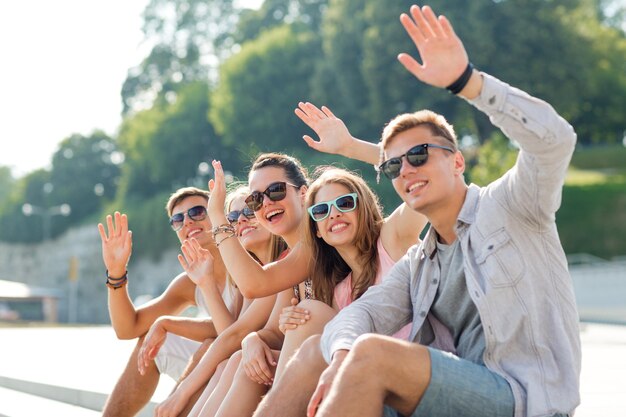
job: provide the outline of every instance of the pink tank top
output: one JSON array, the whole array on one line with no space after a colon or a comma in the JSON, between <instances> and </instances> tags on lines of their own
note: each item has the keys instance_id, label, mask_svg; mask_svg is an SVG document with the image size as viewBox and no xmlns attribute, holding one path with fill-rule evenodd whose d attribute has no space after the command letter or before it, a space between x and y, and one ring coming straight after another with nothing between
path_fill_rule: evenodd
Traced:
<instances>
[{"instance_id":1,"label":"pink tank top","mask_svg":"<svg viewBox=\"0 0 626 417\"><path fill-rule=\"evenodd\" d=\"M349 273L339 284L335 286L334 293L335 302L339 310L340 310L352 303L352 273ZM378 263L378 271L375 280L375 285L380 284L383 279L395 264L395 262L390 256L385 249L380 238L377 241ZM411 328L411 323L409 323L392 336L400 339L407 340L409 336Z\"/></svg>"}]
</instances>

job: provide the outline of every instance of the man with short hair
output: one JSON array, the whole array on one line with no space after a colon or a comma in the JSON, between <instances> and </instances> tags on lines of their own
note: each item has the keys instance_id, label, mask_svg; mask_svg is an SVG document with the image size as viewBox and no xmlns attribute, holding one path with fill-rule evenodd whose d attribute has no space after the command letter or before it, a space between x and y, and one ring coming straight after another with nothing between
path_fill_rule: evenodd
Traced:
<instances>
[{"instance_id":1,"label":"man with short hair","mask_svg":"<svg viewBox=\"0 0 626 417\"><path fill-rule=\"evenodd\" d=\"M572 128L550 105L473 68L462 43L445 16L436 16L430 7L411 6L410 15L403 14L400 21L418 48L422 64L405 54L398 55L401 63L422 82L437 87L445 87L488 115L493 123L521 147L515 167L487 186L466 185L463 176L465 165L450 124L430 111L398 116L384 130L379 158L377 146L352 138L342 122L326 109L301 103L299 116L319 134L320 142L304 137L311 147L377 164L409 207L427 216L431 226L422 243L411 248L380 285L371 287L362 297L340 312L326 327L322 336L309 339L287 366L284 375L256 411L255 416L281 416L302 415L306 407L308 416L470 416L571 416L578 404L581 357L577 308L566 261L554 219L561 200L561 190L577 137ZM387 337L412 320L410 342Z\"/></svg>"},{"instance_id":2,"label":"man with short hair","mask_svg":"<svg viewBox=\"0 0 626 417\"><path fill-rule=\"evenodd\" d=\"M193 238L212 256L212 274L184 273L177 275L161 295L140 307L134 307L127 290L127 265L130 258L132 245L132 233L129 229L126 215L118 212L106 218L108 235L103 224L98 225L102 241L103 257L107 272L108 302L112 325L119 339L139 339L124 371L107 401L103 411L103 416L132 416L138 413L149 401L155 390L161 373L170 375L173 379L178 380L190 372L219 333L235 321L241 308L242 300L241 296L226 279L226 270L212 236L211 225L207 215L208 192L192 187L186 187L176 191L167 202L166 209L171 225L181 243ZM146 356L155 359L146 363L140 362L138 368L138 356L142 356L141 348L145 338L158 339L157 351L148 352ZM175 317L188 307L197 305L204 318L193 318Z\"/></svg>"}]
</instances>

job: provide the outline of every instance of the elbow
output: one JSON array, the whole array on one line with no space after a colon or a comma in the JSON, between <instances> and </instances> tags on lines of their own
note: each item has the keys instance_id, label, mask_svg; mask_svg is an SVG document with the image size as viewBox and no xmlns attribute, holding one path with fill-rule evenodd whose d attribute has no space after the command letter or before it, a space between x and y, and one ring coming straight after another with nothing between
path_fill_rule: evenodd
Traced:
<instances>
[{"instance_id":1,"label":"elbow","mask_svg":"<svg viewBox=\"0 0 626 417\"><path fill-rule=\"evenodd\" d=\"M118 340L131 340L139 337L142 336L132 329L117 328L113 326L114 331L116 336Z\"/></svg>"},{"instance_id":2,"label":"elbow","mask_svg":"<svg viewBox=\"0 0 626 417\"><path fill-rule=\"evenodd\" d=\"M240 287L239 289L243 297L247 299L253 299L260 298L266 296L271 294L263 294L263 293L260 288L244 288Z\"/></svg>"},{"instance_id":3,"label":"elbow","mask_svg":"<svg viewBox=\"0 0 626 417\"><path fill-rule=\"evenodd\" d=\"M118 340L130 340L134 339L138 337L139 336L126 331L120 330L115 329L115 333Z\"/></svg>"}]
</instances>

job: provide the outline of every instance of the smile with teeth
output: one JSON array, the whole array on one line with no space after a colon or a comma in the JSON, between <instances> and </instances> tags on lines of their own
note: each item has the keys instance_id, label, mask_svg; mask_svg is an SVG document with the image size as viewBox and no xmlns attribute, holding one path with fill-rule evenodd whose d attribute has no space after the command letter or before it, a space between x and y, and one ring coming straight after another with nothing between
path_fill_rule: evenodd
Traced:
<instances>
[{"instance_id":1,"label":"smile with teeth","mask_svg":"<svg viewBox=\"0 0 626 417\"><path fill-rule=\"evenodd\" d=\"M416 189L416 188L425 186L428 183L425 181L420 181L415 183L414 183L409 186L407 191L410 193L411 192Z\"/></svg>"},{"instance_id":2,"label":"smile with teeth","mask_svg":"<svg viewBox=\"0 0 626 417\"><path fill-rule=\"evenodd\" d=\"M190 238L202 232L202 230L200 229L194 229L188 233L187 237Z\"/></svg>"},{"instance_id":3,"label":"smile with teeth","mask_svg":"<svg viewBox=\"0 0 626 417\"><path fill-rule=\"evenodd\" d=\"M336 232L344 229L349 226L348 225L347 223L340 222L342 223L336 223L332 225L330 231L332 232Z\"/></svg>"},{"instance_id":4,"label":"smile with teeth","mask_svg":"<svg viewBox=\"0 0 626 417\"><path fill-rule=\"evenodd\" d=\"M257 228L250 226L245 228L240 231L240 236L243 236L255 230Z\"/></svg>"},{"instance_id":5,"label":"smile with teeth","mask_svg":"<svg viewBox=\"0 0 626 417\"><path fill-rule=\"evenodd\" d=\"M276 215L281 214L285 211L281 209L275 209L266 214L265 216L267 220L271 221L272 217L273 217Z\"/></svg>"}]
</instances>

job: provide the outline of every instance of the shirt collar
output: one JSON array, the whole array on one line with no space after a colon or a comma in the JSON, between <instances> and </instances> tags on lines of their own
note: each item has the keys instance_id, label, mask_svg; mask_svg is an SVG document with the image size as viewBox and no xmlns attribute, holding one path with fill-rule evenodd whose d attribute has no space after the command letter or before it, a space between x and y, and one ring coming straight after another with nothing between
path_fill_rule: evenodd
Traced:
<instances>
[{"instance_id":1,"label":"shirt collar","mask_svg":"<svg viewBox=\"0 0 626 417\"><path fill-rule=\"evenodd\" d=\"M456 231L458 236L458 231L463 228L474 223L480 198L480 187L474 184L469 184L463 205L457 219ZM423 255L432 259L434 256L437 248L436 244L437 240L437 233L431 226L424 238L422 249Z\"/></svg>"}]
</instances>

